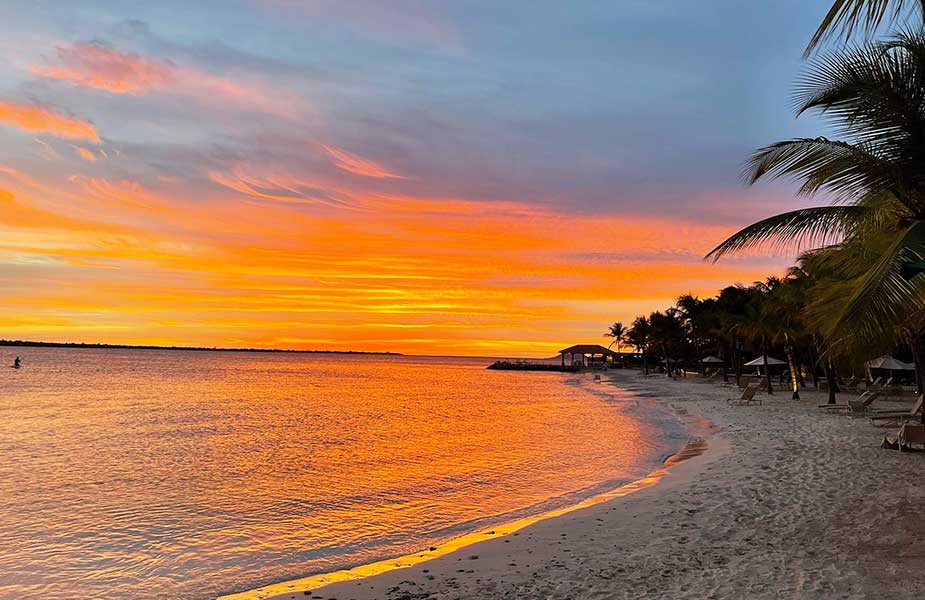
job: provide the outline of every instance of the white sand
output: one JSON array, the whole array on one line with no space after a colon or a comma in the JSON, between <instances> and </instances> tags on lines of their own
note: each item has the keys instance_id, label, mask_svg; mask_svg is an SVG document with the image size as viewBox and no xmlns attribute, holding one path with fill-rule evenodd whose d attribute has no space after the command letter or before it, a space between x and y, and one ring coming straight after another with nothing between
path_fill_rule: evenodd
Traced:
<instances>
[{"instance_id":1,"label":"white sand","mask_svg":"<svg viewBox=\"0 0 925 600\"><path fill-rule=\"evenodd\" d=\"M791 401L788 393L778 392L761 406L729 407L724 400L737 391L717 384L671 381L663 377L644 379L631 370L614 375L622 386L651 395L689 415L704 417L715 425L708 437L709 451L676 467L660 483L625 497L543 521L507 537L490 539L413 567L395 570L362 580L332 584L307 595L299 589L274 598L371 599L395 600L456 599L782 598L914 598L925 593L925 454L907 454L878 448L883 432L865 420L821 413L814 407L826 399L818 393L804 393L802 402Z\"/></svg>"}]
</instances>

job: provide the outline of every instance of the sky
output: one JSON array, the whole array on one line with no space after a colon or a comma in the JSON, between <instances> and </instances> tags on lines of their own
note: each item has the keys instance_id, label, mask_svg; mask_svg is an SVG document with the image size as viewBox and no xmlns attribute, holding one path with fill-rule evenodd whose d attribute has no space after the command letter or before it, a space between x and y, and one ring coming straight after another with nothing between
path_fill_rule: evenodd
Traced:
<instances>
[{"instance_id":1,"label":"sky","mask_svg":"<svg viewBox=\"0 0 925 600\"><path fill-rule=\"evenodd\" d=\"M781 271L793 257L754 254L711 264L702 256L741 225L815 201L796 198L787 183L744 188L738 177L749 151L776 140L825 133L813 118L793 119L790 95L806 44L830 1L553 0L297 0L107 1L5 0L0 9L0 246L0 339L383 351L492 356L548 356L573 343L600 343L609 323L666 307L684 292L707 296L734 282L748 283Z\"/></svg>"}]
</instances>

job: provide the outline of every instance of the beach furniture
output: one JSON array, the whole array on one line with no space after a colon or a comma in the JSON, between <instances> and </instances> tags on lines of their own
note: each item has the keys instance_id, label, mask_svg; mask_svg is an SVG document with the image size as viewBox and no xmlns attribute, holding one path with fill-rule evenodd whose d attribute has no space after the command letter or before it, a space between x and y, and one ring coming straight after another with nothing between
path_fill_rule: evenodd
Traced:
<instances>
[{"instance_id":1,"label":"beach furniture","mask_svg":"<svg viewBox=\"0 0 925 600\"><path fill-rule=\"evenodd\" d=\"M914 445L922 446L925 450L925 425L920 424L904 423L897 433L893 434L886 434L881 444L881 448L896 449L901 451L912 450Z\"/></svg>"},{"instance_id":2,"label":"beach furniture","mask_svg":"<svg viewBox=\"0 0 925 600\"><path fill-rule=\"evenodd\" d=\"M756 393L760 390L758 384L750 383L744 389L740 397L727 399L727 402L732 406L738 406L747 405L756 402L760 405L762 402L762 397Z\"/></svg>"},{"instance_id":3,"label":"beach furniture","mask_svg":"<svg viewBox=\"0 0 925 600\"><path fill-rule=\"evenodd\" d=\"M842 389L849 391L857 391L860 381L856 376L852 376L849 380L841 384Z\"/></svg>"},{"instance_id":4,"label":"beach furniture","mask_svg":"<svg viewBox=\"0 0 925 600\"><path fill-rule=\"evenodd\" d=\"M843 411L853 417L865 416L867 414L869 407L880 394L880 390L871 390L863 393L853 400L849 400L843 404L823 404L817 405L819 409L825 410L827 412L836 412Z\"/></svg>"},{"instance_id":5,"label":"beach furniture","mask_svg":"<svg viewBox=\"0 0 925 600\"><path fill-rule=\"evenodd\" d=\"M868 415L871 423L877 426L886 426L903 425L907 421L913 420L919 416L923 409L923 402L925 402L925 396L920 396L915 405L908 411L878 411Z\"/></svg>"}]
</instances>

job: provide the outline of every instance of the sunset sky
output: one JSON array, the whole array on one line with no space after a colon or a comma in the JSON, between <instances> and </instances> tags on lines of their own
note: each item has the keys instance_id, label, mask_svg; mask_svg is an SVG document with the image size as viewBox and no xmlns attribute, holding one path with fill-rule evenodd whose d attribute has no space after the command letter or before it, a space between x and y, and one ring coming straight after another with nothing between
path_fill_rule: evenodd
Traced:
<instances>
[{"instance_id":1,"label":"sunset sky","mask_svg":"<svg viewBox=\"0 0 925 600\"><path fill-rule=\"evenodd\" d=\"M0 9L0 259L0 339L373 350L436 354L547 356L567 344L601 342L608 323L671 304L681 293L712 294L727 284L752 281L782 269L789 257L753 256L711 265L701 257L734 229L755 219L805 204L783 185L743 189L737 177L748 151L777 139L825 133L816 120L792 118L789 97L803 48L831 0L730 1L318 0L98 1L5 0Z\"/></svg>"}]
</instances>

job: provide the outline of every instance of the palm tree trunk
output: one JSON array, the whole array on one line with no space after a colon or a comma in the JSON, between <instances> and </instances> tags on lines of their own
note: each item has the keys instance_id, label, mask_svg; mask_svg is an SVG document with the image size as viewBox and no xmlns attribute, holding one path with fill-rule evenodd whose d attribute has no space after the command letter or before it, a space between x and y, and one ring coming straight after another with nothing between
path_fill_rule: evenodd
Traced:
<instances>
[{"instance_id":1,"label":"palm tree trunk","mask_svg":"<svg viewBox=\"0 0 925 600\"><path fill-rule=\"evenodd\" d=\"M912 337L910 345L913 353L913 358L915 365L916 383L918 394L925 394L925 332L920 332ZM925 411L923 411L923 423L925 423Z\"/></svg>"},{"instance_id":2,"label":"palm tree trunk","mask_svg":"<svg viewBox=\"0 0 925 600\"><path fill-rule=\"evenodd\" d=\"M741 387L742 366L741 357L741 353L737 343L733 340L734 350L735 369L736 375L736 383L737 387Z\"/></svg>"},{"instance_id":3,"label":"palm tree trunk","mask_svg":"<svg viewBox=\"0 0 925 600\"><path fill-rule=\"evenodd\" d=\"M792 395L793 400L800 400L796 364L794 359L792 346L788 344L785 347L785 353L786 353L790 371L790 376L793 394Z\"/></svg>"},{"instance_id":4,"label":"palm tree trunk","mask_svg":"<svg viewBox=\"0 0 925 600\"><path fill-rule=\"evenodd\" d=\"M837 404L837 385L834 379L834 372L828 358L821 359L824 372L826 379L829 383L828 390L828 404Z\"/></svg>"},{"instance_id":5,"label":"palm tree trunk","mask_svg":"<svg viewBox=\"0 0 925 600\"><path fill-rule=\"evenodd\" d=\"M833 359L830 363L830 365L833 377L832 383L830 384L830 388L834 388L836 394L841 392L839 381L840 377L838 370L837 365Z\"/></svg>"},{"instance_id":6,"label":"palm tree trunk","mask_svg":"<svg viewBox=\"0 0 925 600\"><path fill-rule=\"evenodd\" d=\"M642 350L642 357L644 373L647 376L649 373L647 362L647 353L648 347L644 346Z\"/></svg>"},{"instance_id":7,"label":"palm tree trunk","mask_svg":"<svg viewBox=\"0 0 925 600\"><path fill-rule=\"evenodd\" d=\"M798 360L797 369L797 374L800 388L805 389L806 387L806 383L805 379L803 375L801 366Z\"/></svg>"},{"instance_id":8,"label":"palm tree trunk","mask_svg":"<svg viewBox=\"0 0 925 600\"><path fill-rule=\"evenodd\" d=\"M672 368L670 359L668 356L667 347L662 343L663 358L665 359L668 377L671 378L672 376Z\"/></svg>"},{"instance_id":9,"label":"palm tree trunk","mask_svg":"<svg viewBox=\"0 0 925 600\"><path fill-rule=\"evenodd\" d=\"M764 351L763 358L765 372L765 376L767 385L767 394L769 395L773 394L772 385L770 374L768 366L768 357L767 353L768 351L767 342L766 338L762 341L763 353Z\"/></svg>"},{"instance_id":10,"label":"palm tree trunk","mask_svg":"<svg viewBox=\"0 0 925 600\"><path fill-rule=\"evenodd\" d=\"M723 360L721 369L722 369L723 382L727 384L729 380L728 376L727 361L729 359L731 352L730 354L729 344L725 344L722 358Z\"/></svg>"}]
</instances>

